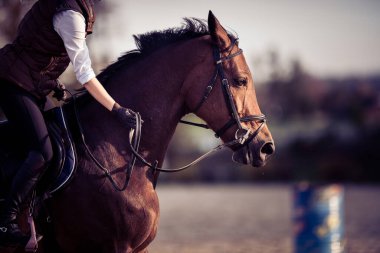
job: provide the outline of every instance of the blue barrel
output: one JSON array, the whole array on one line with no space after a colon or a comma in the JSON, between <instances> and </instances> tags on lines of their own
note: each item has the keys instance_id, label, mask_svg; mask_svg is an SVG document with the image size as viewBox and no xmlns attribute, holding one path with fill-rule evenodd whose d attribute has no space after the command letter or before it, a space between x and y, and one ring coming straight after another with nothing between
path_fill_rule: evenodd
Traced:
<instances>
[{"instance_id":1,"label":"blue barrel","mask_svg":"<svg viewBox=\"0 0 380 253\"><path fill-rule=\"evenodd\" d=\"M345 253L344 228L344 190L343 186L335 184L331 185L320 185L305 183L299 183L294 188L294 217L293 219L295 239L295 253Z\"/></svg>"}]
</instances>

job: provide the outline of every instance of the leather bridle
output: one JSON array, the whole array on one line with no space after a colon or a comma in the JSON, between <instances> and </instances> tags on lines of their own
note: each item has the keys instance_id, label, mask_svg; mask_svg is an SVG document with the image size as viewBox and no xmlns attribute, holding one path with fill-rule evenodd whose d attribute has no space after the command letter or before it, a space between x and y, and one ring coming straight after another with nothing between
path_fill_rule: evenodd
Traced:
<instances>
[{"instance_id":1,"label":"leather bridle","mask_svg":"<svg viewBox=\"0 0 380 253\"><path fill-rule=\"evenodd\" d=\"M242 54L242 49L240 49L234 53L230 53L238 42L238 38L234 38L231 43L230 46L223 50L221 50L216 46L213 47L213 53L214 61L216 66L213 76L205 90L202 98L192 112L195 113L199 110L210 95L217 82L218 77L220 78L224 97L231 117L222 127L215 131L215 136L218 138L222 136L225 132L233 126L237 124L238 128L235 134L235 139L240 141L238 141L240 145L244 145L250 142L254 138L255 138L264 126L266 122L266 117L264 114L258 115L248 115L240 118L230 89L229 82L225 74L223 66L223 62L228 61L237 56ZM242 122L250 122L253 121L257 121L261 124L252 134L250 129L245 128L242 126ZM209 128L209 126L203 124L199 124L183 120L180 120L181 123L192 125L205 128ZM228 52L228 55L223 58L221 53Z\"/></svg>"},{"instance_id":2,"label":"leather bridle","mask_svg":"<svg viewBox=\"0 0 380 253\"><path fill-rule=\"evenodd\" d=\"M217 146L188 164L182 167L174 169L169 169L159 168L157 160L152 163L148 162L139 152L140 141L141 139L142 119L139 113L135 113L136 119L136 129L130 129L129 139L129 144L132 154L129 162L124 171L126 175L124 184L121 188L113 178L109 169L105 168L95 157L90 150L85 140L76 105L76 94L71 96L74 101L74 109L76 118L84 147L91 158L99 169L103 171L105 175L110 181L115 189L119 191L123 191L127 188L136 160L138 160L146 166L153 170L154 180L153 185L155 187L159 172L178 172L186 169L196 164L213 153L226 147L236 147L241 148L247 146L259 133L266 123L266 119L265 115L248 115L243 117L239 117L236 106L234 102L229 83L223 68L223 62L228 61L237 56L242 54L241 48L235 53L231 53L232 50L237 43L238 39L233 39L231 45L222 51L216 45L213 49L213 55L216 66L213 77L206 88L203 96L193 111L195 113L200 109L211 93L217 82L218 77L220 77L223 92L231 118L221 128L217 130L215 136L220 137L229 129L234 125L238 126L234 140L221 144ZM251 130L243 127L241 123L255 121L260 123L257 129L251 134ZM208 125L196 123L180 120L181 123L209 129ZM224 52L230 53L226 56L222 57Z\"/></svg>"}]
</instances>

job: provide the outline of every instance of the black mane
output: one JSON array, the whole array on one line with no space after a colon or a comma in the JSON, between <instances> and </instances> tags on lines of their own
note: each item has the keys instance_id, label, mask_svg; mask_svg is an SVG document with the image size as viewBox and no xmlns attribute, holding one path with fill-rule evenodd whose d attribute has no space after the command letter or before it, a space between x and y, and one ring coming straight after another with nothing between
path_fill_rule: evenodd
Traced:
<instances>
[{"instance_id":1,"label":"black mane","mask_svg":"<svg viewBox=\"0 0 380 253\"><path fill-rule=\"evenodd\" d=\"M193 18L185 18L184 23L182 27L172 28L161 31L155 31L133 36L137 47L137 49L130 51L126 52L123 56L119 57L117 61L110 65L99 74L98 77L104 83L110 75L118 70L119 68L127 66L139 59L146 56L159 49L173 43L186 40L200 37L205 35L209 35L208 27L205 21L199 19Z\"/></svg>"}]
</instances>

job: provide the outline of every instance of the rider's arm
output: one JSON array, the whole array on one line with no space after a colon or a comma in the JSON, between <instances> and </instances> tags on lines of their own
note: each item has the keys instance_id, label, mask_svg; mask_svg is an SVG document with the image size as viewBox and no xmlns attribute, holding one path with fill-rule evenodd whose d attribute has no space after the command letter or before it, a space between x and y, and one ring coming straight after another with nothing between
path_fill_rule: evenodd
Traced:
<instances>
[{"instance_id":1,"label":"rider's arm","mask_svg":"<svg viewBox=\"0 0 380 253\"><path fill-rule=\"evenodd\" d=\"M115 104L115 100L111 97L101 84L96 77L94 77L84 84L84 85L89 92L95 99L109 110L111 111L113 108Z\"/></svg>"},{"instance_id":2,"label":"rider's arm","mask_svg":"<svg viewBox=\"0 0 380 253\"><path fill-rule=\"evenodd\" d=\"M77 80L84 86L95 99L109 110L111 111L115 103L114 99L111 97L101 84L96 77L91 65L91 61L86 43L86 28L85 19L81 13L70 10L60 12L54 16L53 23L55 31L59 34L63 41L67 52L73 66Z\"/></svg>"}]
</instances>

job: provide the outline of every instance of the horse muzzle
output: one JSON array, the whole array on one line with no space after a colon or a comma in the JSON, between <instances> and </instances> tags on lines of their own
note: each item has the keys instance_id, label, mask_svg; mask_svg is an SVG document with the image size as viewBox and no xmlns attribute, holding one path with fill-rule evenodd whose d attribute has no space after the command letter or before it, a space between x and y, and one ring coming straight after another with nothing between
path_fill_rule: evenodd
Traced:
<instances>
[{"instance_id":1,"label":"horse muzzle","mask_svg":"<svg viewBox=\"0 0 380 253\"><path fill-rule=\"evenodd\" d=\"M273 141L261 141L253 140L246 144L245 144L234 152L232 156L232 161L242 164L251 165L254 167L260 167L264 166L270 157L274 153L275 149L275 145L274 145Z\"/></svg>"}]
</instances>

